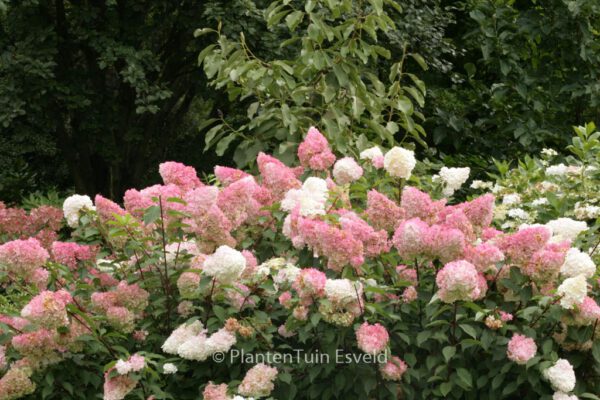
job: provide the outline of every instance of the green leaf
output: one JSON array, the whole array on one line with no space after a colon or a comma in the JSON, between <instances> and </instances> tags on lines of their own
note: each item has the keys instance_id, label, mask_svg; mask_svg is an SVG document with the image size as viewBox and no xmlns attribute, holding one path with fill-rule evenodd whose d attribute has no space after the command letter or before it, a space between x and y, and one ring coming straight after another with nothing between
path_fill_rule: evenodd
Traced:
<instances>
[{"instance_id":1,"label":"green leaf","mask_svg":"<svg viewBox=\"0 0 600 400\"><path fill-rule=\"evenodd\" d=\"M159 206L151 206L145 210L143 217L143 220L144 224L148 225L156 221L160 218L161 214Z\"/></svg>"},{"instance_id":2,"label":"green leaf","mask_svg":"<svg viewBox=\"0 0 600 400\"><path fill-rule=\"evenodd\" d=\"M447 363L456 353L456 347L452 346L447 346L443 348L442 353L446 362Z\"/></svg>"},{"instance_id":3,"label":"green leaf","mask_svg":"<svg viewBox=\"0 0 600 400\"><path fill-rule=\"evenodd\" d=\"M304 16L305 13L301 11L294 11L287 16L285 20L287 25L290 30L290 31L294 31L299 24L302 20Z\"/></svg>"},{"instance_id":4,"label":"green leaf","mask_svg":"<svg viewBox=\"0 0 600 400\"><path fill-rule=\"evenodd\" d=\"M411 53L410 55L419 65L423 70L428 70L429 68L424 58L419 54L415 53Z\"/></svg>"},{"instance_id":5,"label":"green leaf","mask_svg":"<svg viewBox=\"0 0 600 400\"><path fill-rule=\"evenodd\" d=\"M461 382L462 382L469 387L472 387L472 377L470 373L467 369L463 368L458 368L457 370L457 374Z\"/></svg>"},{"instance_id":6,"label":"green leaf","mask_svg":"<svg viewBox=\"0 0 600 400\"><path fill-rule=\"evenodd\" d=\"M465 324L459 324L460 328L466 333L474 339L477 339L477 332L475 328L469 325Z\"/></svg>"},{"instance_id":7,"label":"green leaf","mask_svg":"<svg viewBox=\"0 0 600 400\"><path fill-rule=\"evenodd\" d=\"M440 391L443 396L446 396L451 391L453 387L453 383L451 382L443 382L440 386Z\"/></svg>"}]
</instances>

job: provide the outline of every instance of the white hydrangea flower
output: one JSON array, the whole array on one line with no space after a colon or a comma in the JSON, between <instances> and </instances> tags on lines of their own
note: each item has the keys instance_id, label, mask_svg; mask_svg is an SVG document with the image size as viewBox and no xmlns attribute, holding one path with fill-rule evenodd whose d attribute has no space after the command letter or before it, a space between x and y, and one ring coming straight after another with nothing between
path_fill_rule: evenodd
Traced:
<instances>
[{"instance_id":1,"label":"white hydrangea flower","mask_svg":"<svg viewBox=\"0 0 600 400\"><path fill-rule=\"evenodd\" d=\"M467 181L470 174L470 167L458 168L454 168L442 167L439 172L439 176L440 176L445 185L442 193L446 196L450 196L457 190Z\"/></svg>"},{"instance_id":2,"label":"white hydrangea flower","mask_svg":"<svg viewBox=\"0 0 600 400\"><path fill-rule=\"evenodd\" d=\"M183 324L174 330L161 347L163 351L168 354L177 354L180 346L190 338L199 334L203 331L204 327L200 321L196 321L191 324Z\"/></svg>"},{"instance_id":3,"label":"white hydrangea flower","mask_svg":"<svg viewBox=\"0 0 600 400\"><path fill-rule=\"evenodd\" d=\"M553 192L557 191L560 187L556 184L551 182L545 181L544 181L540 183L540 190L542 193L547 192Z\"/></svg>"},{"instance_id":4,"label":"white hydrangea flower","mask_svg":"<svg viewBox=\"0 0 600 400\"><path fill-rule=\"evenodd\" d=\"M504 195L502 200L502 204L507 206L516 205L521 203L521 198L519 194L515 193L510 193L512 194L508 194Z\"/></svg>"},{"instance_id":5,"label":"white hydrangea flower","mask_svg":"<svg viewBox=\"0 0 600 400\"><path fill-rule=\"evenodd\" d=\"M566 359L559 359L554 365L543 372L544 377L549 381L554 389L561 392L570 392L574 389L576 382L575 372L571 364Z\"/></svg>"},{"instance_id":6,"label":"white hydrangea flower","mask_svg":"<svg viewBox=\"0 0 600 400\"><path fill-rule=\"evenodd\" d=\"M163 373L166 374L173 374L177 373L178 369L176 365L172 363L165 363L163 366Z\"/></svg>"},{"instance_id":7,"label":"white hydrangea flower","mask_svg":"<svg viewBox=\"0 0 600 400\"><path fill-rule=\"evenodd\" d=\"M128 362L121 359L120 359L115 363L115 368L120 375L125 375L131 372L132 368L131 364Z\"/></svg>"},{"instance_id":8,"label":"white hydrangea flower","mask_svg":"<svg viewBox=\"0 0 600 400\"><path fill-rule=\"evenodd\" d=\"M561 296L560 303L563 308L568 309L572 309L576 305L581 304L587 294L587 282L585 276L581 275L577 275L577 276L565 279L557 290L557 294Z\"/></svg>"},{"instance_id":9,"label":"white hydrangea flower","mask_svg":"<svg viewBox=\"0 0 600 400\"><path fill-rule=\"evenodd\" d=\"M374 146L374 147L369 148L362 151L359 155L360 159L364 159L372 161L374 159L378 157L383 157L383 154L381 150L378 146Z\"/></svg>"},{"instance_id":10,"label":"white hydrangea flower","mask_svg":"<svg viewBox=\"0 0 600 400\"><path fill-rule=\"evenodd\" d=\"M412 171L416 165L416 160L413 151L396 146L391 149L385 154L384 161L384 168L391 176L406 179L410 178Z\"/></svg>"},{"instance_id":11,"label":"white hydrangea flower","mask_svg":"<svg viewBox=\"0 0 600 400\"><path fill-rule=\"evenodd\" d=\"M579 220L597 219L600 215L600 207L591 205L577 205L574 211L575 217Z\"/></svg>"},{"instance_id":12,"label":"white hydrangea flower","mask_svg":"<svg viewBox=\"0 0 600 400\"><path fill-rule=\"evenodd\" d=\"M325 286L325 294L327 298L331 301L335 303L342 304L350 302L357 300L357 290L359 294L362 290L362 286L358 283L351 281L347 279L327 279Z\"/></svg>"},{"instance_id":13,"label":"white hydrangea flower","mask_svg":"<svg viewBox=\"0 0 600 400\"><path fill-rule=\"evenodd\" d=\"M561 274L568 277L574 277L578 275L582 275L587 278L591 278L596 272L596 266L590 256L576 248L570 248L566 254L564 262L560 270Z\"/></svg>"},{"instance_id":14,"label":"white hydrangea flower","mask_svg":"<svg viewBox=\"0 0 600 400\"><path fill-rule=\"evenodd\" d=\"M68 225L72 228L76 228L79 223L79 217L80 211L85 210L96 210L90 197L86 195L80 195L76 194L69 197L64 201L63 206L63 213Z\"/></svg>"},{"instance_id":15,"label":"white hydrangea flower","mask_svg":"<svg viewBox=\"0 0 600 400\"><path fill-rule=\"evenodd\" d=\"M246 267L246 259L242 253L226 245L222 245L211 255L206 258L204 262L202 272L215 278L220 283L225 284L229 284L238 279L243 271Z\"/></svg>"},{"instance_id":16,"label":"white hydrangea flower","mask_svg":"<svg viewBox=\"0 0 600 400\"><path fill-rule=\"evenodd\" d=\"M300 207L300 215L305 216L321 215L325 213L325 206L328 196L327 182L321 178L313 177L309 177L303 184L302 188L298 189L292 189L287 192L281 203L281 207L284 211L291 212L299 205Z\"/></svg>"},{"instance_id":17,"label":"white hydrangea flower","mask_svg":"<svg viewBox=\"0 0 600 400\"><path fill-rule=\"evenodd\" d=\"M526 220L529 218L529 214L524 210L520 208L514 208L507 211L508 216L515 219Z\"/></svg>"},{"instance_id":18,"label":"white hydrangea flower","mask_svg":"<svg viewBox=\"0 0 600 400\"><path fill-rule=\"evenodd\" d=\"M562 392L555 392L553 395L552 400L578 400L579 398L575 395L570 395L566 393Z\"/></svg>"},{"instance_id":19,"label":"white hydrangea flower","mask_svg":"<svg viewBox=\"0 0 600 400\"><path fill-rule=\"evenodd\" d=\"M562 163L561 164L550 166L546 168L545 172L547 176L565 176L568 170L568 167Z\"/></svg>"},{"instance_id":20,"label":"white hydrangea flower","mask_svg":"<svg viewBox=\"0 0 600 400\"><path fill-rule=\"evenodd\" d=\"M181 358L188 360L201 361L205 361L211 354L208 349L205 345L206 337L203 333L199 335L191 337L179 346L177 353Z\"/></svg>"},{"instance_id":21,"label":"white hydrangea flower","mask_svg":"<svg viewBox=\"0 0 600 400\"><path fill-rule=\"evenodd\" d=\"M549 157L553 157L559 154L558 153L556 150L548 148L544 148L543 150L542 148L541 154L546 156Z\"/></svg>"},{"instance_id":22,"label":"white hydrangea flower","mask_svg":"<svg viewBox=\"0 0 600 400\"><path fill-rule=\"evenodd\" d=\"M492 182L479 180L475 180L471 182L470 188L475 189L483 189L485 190L490 189L492 188L494 184Z\"/></svg>"},{"instance_id":23,"label":"white hydrangea flower","mask_svg":"<svg viewBox=\"0 0 600 400\"><path fill-rule=\"evenodd\" d=\"M280 285L285 283L289 284L293 283L298 275L302 270L296 266L292 264L287 264L284 268L280 269L277 274L273 277L273 281L277 284Z\"/></svg>"},{"instance_id":24,"label":"white hydrangea flower","mask_svg":"<svg viewBox=\"0 0 600 400\"><path fill-rule=\"evenodd\" d=\"M550 221L545 225L552 230L553 236L556 236L558 239L574 241L580 233L587 230L588 228L587 224L582 221L577 221L570 218L563 218L565 217Z\"/></svg>"},{"instance_id":25,"label":"white hydrangea flower","mask_svg":"<svg viewBox=\"0 0 600 400\"><path fill-rule=\"evenodd\" d=\"M344 185L355 181L359 179L363 174L363 170L353 158L349 157L344 157L344 158L337 160L333 168L333 175L336 182L340 185Z\"/></svg>"},{"instance_id":26,"label":"white hydrangea flower","mask_svg":"<svg viewBox=\"0 0 600 400\"><path fill-rule=\"evenodd\" d=\"M538 206L545 205L549 204L549 202L547 198L543 197L544 198L539 198L534 200L532 203L532 205L537 207Z\"/></svg>"}]
</instances>

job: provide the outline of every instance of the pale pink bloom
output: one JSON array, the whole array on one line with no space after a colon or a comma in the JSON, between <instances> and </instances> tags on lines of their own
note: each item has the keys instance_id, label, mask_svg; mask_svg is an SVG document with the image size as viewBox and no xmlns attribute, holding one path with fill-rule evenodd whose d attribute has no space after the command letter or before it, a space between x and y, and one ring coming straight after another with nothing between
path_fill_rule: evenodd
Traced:
<instances>
[{"instance_id":1,"label":"pale pink bloom","mask_svg":"<svg viewBox=\"0 0 600 400\"><path fill-rule=\"evenodd\" d=\"M111 378L110 375L111 369L105 373L104 392L103 400L121 400L125 398L129 392L130 392L137 386L137 381L131 378L126 375L119 375Z\"/></svg>"},{"instance_id":2,"label":"pale pink bloom","mask_svg":"<svg viewBox=\"0 0 600 400\"><path fill-rule=\"evenodd\" d=\"M551 236L551 231L547 228L543 226L532 226L520 230L512 234L502 236L495 240L498 246L504 253L508 260L517 264L526 264L535 252L543 248Z\"/></svg>"},{"instance_id":3,"label":"pale pink bloom","mask_svg":"<svg viewBox=\"0 0 600 400\"><path fill-rule=\"evenodd\" d=\"M149 333L148 331L144 330L137 330L133 332L132 336L134 339L135 340L139 342L144 342L146 339Z\"/></svg>"},{"instance_id":4,"label":"pale pink bloom","mask_svg":"<svg viewBox=\"0 0 600 400\"><path fill-rule=\"evenodd\" d=\"M465 249L466 243L465 237L460 230L442 225L433 225L426 230L424 239L427 245L428 251L431 257L439 259L443 264L463 257Z\"/></svg>"},{"instance_id":5,"label":"pale pink bloom","mask_svg":"<svg viewBox=\"0 0 600 400\"><path fill-rule=\"evenodd\" d=\"M386 329L378 323L371 325L365 322L357 329L356 334L358 346L364 353L375 355L385 350L389 342L389 335Z\"/></svg>"},{"instance_id":6,"label":"pale pink bloom","mask_svg":"<svg viewBox=\"0 0 600 400\"><path fill-rule=\"evenodd\" d=\"M163 209L163 215L166 221L165 225L168 225L169 216L167 210L184 211L185 205L179 202L169 201L170 198L183 198L183 193L181 188L173 184L166 185L155 185L145 188L140 191L134 189L130 189L125 192L124 199L125 209L131 214L140 218L143 216L145 210L152 206L161 204ZM158 198L161 200L159 204Z\"/></svg>"},{"instance_id":7,"label":"pale pink bloom","mask_svg":"<svg viewBox=\"0 0 600 400\"><path fill-rule=\"evenodd\" d=\"M429 226L424 222L418 218L413 218L404 221L399 225L394 234L392 242L398 251L402 259L407 260L413 260L422 255L427 251L428 245L426 241L429 229Z\"/></svg>"},{"instance_id":8,"label":"pale pink bloom","mask_svg":"<svg viewBox=\"0 0 600 400\"><path fill-rule=\"evenodd\" d=\"M200 274L193 272L183 272L180 276L177 281L177 287L182 297L187 298L191 298L195 296L198 289L199 289L201 278Z\"/></svg>"},{"instance_id":9,"label":"pale pink bloom","mask_svg":"<svg viewBox=\"0 0 600 400\"><path fill-rule=\"evenodd\" d=\"M296 333L292 331L288 331L285 325L286 324L283 324L279 326L278 331L279 335L280 335L285 338L288 338L292 337L296 335Z\"/></svg>"},{"instance_id":10,"label":"pale pink bloom","mask_svg":"<svg viewBox=\"0 0 600 400\"><path fill-rule=\"evenodd\" d=\"M219 385L209 382L205 388L203 392L203 400L228 400L231 398L227 396L227 384L219 384Z\"/></svg>"},{"instance_id":11,"label":"pale pink bloom","mask_svg":"<svg viewBox=\"0 0 600 400\"><path fill-rule=\"evenodd\" d=\"M325 273L314 268L306 268L301 270L293 284L293 288L299 293L301 297L322 297L324 294L325 285L327 280Z\"/></svg>"},{"instance_id":12,"label":"pale pink bloom","mask_svg":"<svg viewBox=\"0 0 600 400\"><path fill-rule=\"evenodd\" d=\"M185 191L186 191L203 186L202 182L200 181L194 168L177 162L170 161L159 164L159 172L165 185L173 184Z\"/></svg>"},{"instance_id":13,"label":"pale pink bloom","mask_svg":"<svg viewBox=\"0 0 600 400\"><path fill-rule=\"evenodd\" d=\"M177 309L178 314L179 314L184 317L186 317L192 314L194 309L194 306L192 302L187 300L179 303Z\"/></svg>"},{"instance_id":14,"label":"pale pink bloom","mask_svg":"<svg viewBox=\"0 0 600 400\"><path fill-rule=\"evenodd\" d=\"M600 321L600 307L594 299L588 296L586 296L583 301L578 307L578 312L576 312L575 317L577 322L584 325L587 325L596 321Z\"/></svg>"},{"instance_id":15,"label":"pale pink bloom","mask_svg":"<svg viewBox=\"0 0 600 400\"><path fill-rule=\"evenodd\" d=\"M233 168L221 166L215 166L214 173L216 177L223 185L223 186L227 186L237 181L250 176L249 174L241 170Z\"/></svg>"},{"instance_id":16,"label":"pale pink bloom","mask_svg":"<svg viewBox=\"0 0 600 400\"><path fill-rule=\"evenodd\" d=\"M409 303L417 299L418 295L417 291L414 286L409 286L404 290L402 294L402 298L405 303Z\"/></svg>"},{"instance_id":17,"label":"pale pink bloom","mask_svg":"<svg viewBox=\"0 0 600 400\"><path fill-rule=\"evenodd\" d=\"M56 292L48 291L44 291L32 298L28 304L21 310L21 316L44 327L49 329L67 325L69 321L67 313L66 306L73 301L71 295L66 291L62 289Z\"/></svg>"},{"instance_id":18,"label":"pale pink bloom","mask_svg":"<svg viewBox=\"0 0 600 400\"><path fill-rule=\"evenodd\" d=\"M514 334L508 344L507 353L507 357L514 362L518 364L526 364L530 359L534 357L537 351L537 347L534 340L530 338L523 335L518 334Z\"/></svg>"},{"instance_id":19,"label":"pale pink bloom","mask_svg":"<svg viewBox=\"0 0 600 400\"><path fill-rule=\"evenodd\" d=\"M332 153L327 140L316 127L311 127L303 141L298 148L298 157L302 165L313 170L327 170L335 161L335 155Z\"/></svg>"},{"instance_id":20,"label":"pale pink bloom","mask_svg":"<svg viewBox=\"0 0 600 400\"><path fill-rule=\"evenodd\" d=\"M372 189L367 194L367 208L365 211L366 217L370 224L376 229L383 229L387 231L394 231L404 218L404 210L386 196L374 189Z\"/></svg>"},{"instance_id":21,"label":"pale pink bloom","mask_svg":"<svg viewBox=\"0 0 600 400\"><path fill-rule=\"evenodd\" d=\"M52 254L53 258L56 262L67 266L72 269L77 268L77 263L81 261L87 261L95 259L96 253L96 249L92 246L82 245L72 242L61 242L55 241L52 245Z\"/></svg>"},{"instance_id":22,"label":"pale pink bloom","mask_svg":"<svg viewBox=\"0 0 600 400\"><path fill-rule=\"evenodd\" d=\"M504 260L504 255L500 249L492 243L485 242L473 247L470 246L465 249L465 259L475 265L479 272L485 273L491 270L494 271L497 269L495 265Z\"/></svg>"},{"instance_id":23,"label":"pale pink bloom","mask_svg":"<svg viewBox=\"0 0 600 400\"><path fill-rule=\"evenodd\" d=\"M443 302L450 303L457 301L470 301L478 299L484 294L487 287L485 280L478 272L476 268L470 262L463 260L449 262L437 273L436 280L437 287L439 288L438 295Z\"/></svg>"},{"instance_id":24,"label":"pale pink bloom","mask_svg":"<svg viewBox=\"0 0 600 400\"><path fill-rule=\"evenodd\" d=\"M114 202L98 194L95 197L94 201L97 213L103 221L109 221L114 219L115 215L122 216L126 214L126 211Z\"/></svg>"},{"instance_id":25,"label":"pale pink bloom","mask_svg":"<svg viewBox=\"0 0 600 400\"><path fill-rule=\"evenodd\" d=\"M283 293L278 297L279 302L283 307L288 308L291 306L292 296L290 292L288 291L287 291Z\"/></svg>"},{"instance_id":26,"label":"pale pink bloom","mask_svg":"<svg viewBox=\"0 0 600 400\"><path fill-rule=\"evenodd\" d=\"M10 274L15 274L16 276L24 278L31 275L36 269L43 266L49 258L49 254L40 244L36 239L31 238L24 240L16 240L8 242L0 246L0 265Z\"/></svg>"},{"instance_id":27,"label":"pale pink bloom","mask_svg":"<svg viewBox=\"0 0 600 400\"><path fill-rule=\"evenodd\" d=\"M382 155L374 157L371 161L372 163L375 168L380 169L384 167L384 161L385 157Z\"/></svg>"},{"instance_id":28,"label":"pale pink bloom","mask_svg":"<svg viewBox=\"0 0 600 400\"><path fill-rule=\"evenodd\" d=\"M134 330L135 324L135 316L133 312L128 309L124 307L114 306L110 306L106 312L107 322L116 329L124 333L128 333Z\"/></svg>"},{"instance_id":29,"label":"pale pink bloom","mask_svg":"<svg viewBox=\"0 0 600 400\"><path fill-rule=\"evenodd\" d=\"M556 243L548 243L541 249L534 252L528 262L523 266L522 271L527 275L538 282L545 283L552 283L554 285L560 273L561 266L563 265L567 251L570 249L570 241L563 241Z\"/></svg>"},{"instance_id":30,"label":"pale pink bloom","mask_svg":"<svg viewBox=\"0 0 600 400\"><path fill-rule=\"evenodd\" d=\"M379 367L379 370L385 380L400 381L403 375L408 368L407 364L397 356L394 356L384 364Z\"/></svg>"},{"instance_id":31,"label":"pale pink bloom","mask_svg":"<svg viewBox=\"0 0 600 400\"><path fill-rule=\"evenodd\" d=\"M471 242L475 240L475 234L474 229L469 219L463 211L459 208L454 208L446 207L446 210L451 209L447 212L443 212L438 215L438 224L449 228L453 228L459 230L464 236L467 240Z\"/></svg>"},{"instance_id":32,"label":"pale pink bloom","mask_svg":"<svg viewBox=\"0 0 600 400\"><path fill-rule=\"evenodd\" d=\"M31 368L27 367L20 367L12 365L0 380L0 398L7 399L18 399L34 393L36 389L36 385L30 379L32 372Z\"/></svg>"},{"instance_id":33,"label":"pale pink bloom","mask_svg":"<svg viewBox=\"0 0 600 400\"><path fill-rule=\"evenodd\" d=\"M258 215L261 205L255 198L255 194L259 192L260 188L252 177L246 177L231 184L218 193L217 205L223 212L225 216L232 224L232 229L236 229L249 219L253 219Z\"/></svg>"},{"instance_id":34,"label":"pale pink bloom","mask_svg":"<svg viewBox=\"0 0 600 400\"><path fill-rule=\"evenodd\" d=\"M396 268L396 272L398 275L399 279L410 282L413 286L417 284L417 275L416 270L405 265L398 265Z\"/></svg>"},{"instance_id":35,"label":"pale pink bloom","mask_svg":"<svg viewBox=\"0 0 600 400\"><path fill-rule=\"evenodd\" d=\"M492 227L487 227L489 228L485 228L482 230L481 239L484 241L489 241L502 234L502 231L496 229Z\"/></svg>"},{"instance_id":36,"label":"pale pink bloom","mask_svg":"<svg viewBox=\"0 0 600 400\"><path fill-rule=\"evenodd\" d=\"M31 276L27 277L25 280L33 284L41 291L46 289L48 284L49 278L49 271L44 268L36 268Z\"/></svg>"},{"instance_id":37,"label":"pale pink bloom","mask_svg":"<svg viewBox=\"0 0 600 400\"><path fill-rule=\"evenodd\" d=\"M500 317L503 322L507 322L512 321L514 317L513 316L512 314L506 312L501 310L500 312L499 310Z\"/></svg>"},{"instance_id":38,"label":"pale pink bloom","mask_svg":"<svg viewBox=\"0 0 600 400\"><path fill-rule=\"evenodd\" d=\"M377 231L352 211L339 210L340 216L339 222L343 230L348 231L357 239L363 243L364 253L366 257L373 257L385 252L389 252L391 245L388 239L387 231L383 230L379 230Z\"/></svg>"},{"instance_id":39,"label":"pale pink bloom","mask_svg":"<svg viewBox=\"0 0 600 400\"><path fill-rule=\"evenodd\" d=\"M293 317L300 321L304 321L307 320L308 316L308 308L305 306L302 305L295 307L292 313Z\"/></svg>"},{"instance_id":40,"label":"pale pink bloom","mask_svg":"<svg viewBox=\"0 0 600 400\"><path fill-rule=\"evenodd\" d=\"M249 369L238 388L238 391L241 395L249 397L266 397L270 395L274 388L274 381L278 374L277 369L262 363L260 363Z\"/></svg>"},{"instance_id":41,"label":"pale pink bloom","mask_svg":"<svg viewBox=\"0 0 600 400\"><path fill-rule=\"evenodd\" d=\"M275 202L281 200L290 189L297 189L302 186L301 182L296 178L303 172L299 169L293 169L288 167L280 161L273 157L260 152L257 158L257 163L262 179L262 185L272 193L273 199Z\"/></svg>"},{"instance_id":42,"label":"pale pink bloom","mask_svg":"<svg viewBox=\"0 0 600 400\"><path fill-rule=\"evenodd\" d=\"M432 223L436 222L438 213L443 210L447 199L443 199L438 201L433 201L428 194L413 187L408 186L403 189L401 197L401 205L405 212L406 219L418 218L428 223Z\"/></svg>"}]
</instances>

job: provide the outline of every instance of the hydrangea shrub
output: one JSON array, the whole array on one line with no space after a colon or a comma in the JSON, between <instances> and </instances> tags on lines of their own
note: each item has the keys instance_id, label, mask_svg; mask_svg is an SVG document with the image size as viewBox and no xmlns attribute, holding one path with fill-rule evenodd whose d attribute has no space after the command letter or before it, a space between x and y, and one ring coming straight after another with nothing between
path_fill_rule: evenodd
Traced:
<instances>
[{"instance_id":1,"label":"hydrangea shrub","mask_svg":"<svg viewBox=\"0 0 600 400\"><path fill-rule=\"evenodd\" d=\"M584 250L576 248L579 232L556 230L544 224L502 229L493 224L495 197L488 193L462 203L453 202L452 194L468 180L467 168L446 168L432 181L409 149L365 149L358 160L335 157L323 135L313 127L299 148L299 166L293 168L264 153L257 157L258 174L217 166L213 185L200 181L193 168L170 161L159 166L163 184L126 191L122 206L98 195L93 201L81 195L65 200L64 215L72 231L67 242L42 243L35 238L16 239L0 246L0 264L6 292L0 317L1 340L0 355L0 399L26 398L183 399L421 399L426 398L491 399L510 398L537 399L596 398L600 390L600 312L597 268Z\"/></svg>"}]
</instances>

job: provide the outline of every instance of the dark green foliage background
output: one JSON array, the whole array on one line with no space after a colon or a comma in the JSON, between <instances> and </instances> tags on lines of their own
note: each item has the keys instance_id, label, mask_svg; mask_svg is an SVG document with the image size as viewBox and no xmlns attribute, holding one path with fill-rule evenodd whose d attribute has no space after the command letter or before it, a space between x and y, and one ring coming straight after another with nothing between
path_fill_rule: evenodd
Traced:
<instances>
[{"instance_id":1,"label":"dark green foliage background","mask_svg":"<svg viewBox=\"0 0 600 400\"><path fill-rule=\"evenodd\" d=\"M229 122L245 115L247 108L229 100L225 93L210 86L196 59L200 51L215 40L209 35L193 38L195 28L216 27L220 20L227 36L234 37L242 30L249 45L258 56L286 58L286 49L280 49L282 29L267 29L261 10L271 2L258 0L154 1L97 0L79 1L55 0L0 0L0 200L19 202L31 192L53 188L119 198L128 187L140 187L156 179L156 163L172 158L195 166L200 172L210 172L216 163L232 164L232 150L219 159L212 151L204 152L204 136L211 126L202 122L224 114ZM428 152L451 164L468 163L485 165L490 156L507 159L546 147L564 148L570 136L570 126L599 119L600 3L583 0L512 1L502 0L408 0L402 2L403 12L389 11L397 27L378 43L392 52L391 62L396 62L404 47L423 56L430 69L423 71L414 62L406 67L425 81L428 91L424 110Z\"/></svg>"}]
</instances>

